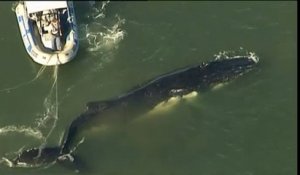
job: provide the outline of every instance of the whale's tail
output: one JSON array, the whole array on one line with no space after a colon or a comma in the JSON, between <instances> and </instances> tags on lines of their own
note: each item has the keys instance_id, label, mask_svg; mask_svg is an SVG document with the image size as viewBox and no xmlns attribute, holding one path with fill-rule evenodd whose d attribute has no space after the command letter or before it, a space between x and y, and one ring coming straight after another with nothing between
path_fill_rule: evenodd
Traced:
<instances>
[{"instance_id":1,"label":"whale's tail","mask_svg":"<svg viewBox=\"0 0 300 175\"><path fill-rule=\"evenodd\" d=\"M67 168L77 171L81 170L85 168L85 163L77 156L72 153L71 149L70 152L62 153L62 147L56 147L34 148L22 151L18 156L11 160L7 158L3 157L1 161L9 167L15 167L30 168L47 167L56 163L57 163Z\"/></svg>"}]
</instances>

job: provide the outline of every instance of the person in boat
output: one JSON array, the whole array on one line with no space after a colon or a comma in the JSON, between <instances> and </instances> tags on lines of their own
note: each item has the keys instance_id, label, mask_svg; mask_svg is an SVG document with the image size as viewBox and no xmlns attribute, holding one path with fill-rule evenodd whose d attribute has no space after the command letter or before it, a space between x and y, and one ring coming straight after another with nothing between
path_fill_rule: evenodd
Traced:
<instances>
[{"instance_id":1,"label":"person in boat","mask_svg":"<svg viewBox=\"0 0 300 175\"><path fill-rule=\"evenodd\" d=\"M43 20L42 18L43 26L44 30L48 32L46 33L50 33L56 36L60 35L59 26L59 22L56 17L54 13L56 12L49 13L51 12L49 11L44 11Z\"/></svg>"},{"instance_id":2,"label":"person in boat","mask_svg":"<svg viewBox=\"0 0 300 175\"><path fill-rule=\"evenodd\" d=\"M48 32L52 30L51 29L49 15L50 12L48 11L43 11L43 14L41 19L42 19L41 23L42 21L42 28L44 32L42 33L50 33Z\"/></svg>"},{"instance_id":3,"label":"person in boat","mask_svg":"<svg viewBox=\"0 0 300 175\"><path fill-rule=\"evenodd\" d=\"M59 50L63 49L61 47L61 43L60 39L61 33L59 29L59 23L57 19L55 18L53 18L51 22L51 30L52 36L53 34L55 36L56 48Z\"/></svg>"},{"instance_id":4,"label":"person in boat","mask_svg":"<svg viewBox=\"0 0 300 175\"><path fill-rule=\"evenodd\" d=\"M58 35L59 33L59 31L58 24L59 26L58 21L56 18L52 18L54 19L51 21L51 33L54 35Z\"/></svg>"},{"instance_id":5,"label":"person in boat","mask_svg":"<svg viewBox=\"0 0 300 175\"><path fill-rule=\"evenodd\" d=\"M53 37L53 41L55 44L55 50L61 50L62 48L60 37L61 37L61 33L59 25L59 22L55 13L57 11L45 11L43 12L42 21L42 28L43 34L52 35Z\"/></svg>"}]
</instances>

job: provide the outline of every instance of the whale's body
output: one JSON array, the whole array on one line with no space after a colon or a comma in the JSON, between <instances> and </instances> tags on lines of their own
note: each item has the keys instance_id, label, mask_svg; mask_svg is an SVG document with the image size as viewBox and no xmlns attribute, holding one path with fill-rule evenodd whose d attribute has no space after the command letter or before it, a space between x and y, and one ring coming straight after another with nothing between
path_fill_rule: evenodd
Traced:
<instances>
[{"instance_id":1,"label":"whale's body","mask_svg":"<svg viewBox=\"0 0 300 175\"><path fill-rule=\"evenodd\" d=\"M183 96L195 91L204 91L210 89L216 85L236 78L253 69L258 62L258 57L250 53L249 55L232 57L225 59L219 59L206 63L182 69L160 76L137 87L121 96L104 101L96 101L87 103L87 107L85 111L72 121L70 125L67 129L63 140L60 146L50 148L48 147L40 149L35 148L21 152L20 155L10 162L10 166L15 167L26 164L30 167L43 165L58 161L68 160L73 161L72 151L73 142L79 131L87 125L87 123L93 123L93 120L104 117L110 110L120 115L125 115L126 112L133 111L138 114L146 112L153 108L158 104L171 98L177 96ZM37 150L39 150L41 154L37 155Z\"/></svg>"}]
</instances>

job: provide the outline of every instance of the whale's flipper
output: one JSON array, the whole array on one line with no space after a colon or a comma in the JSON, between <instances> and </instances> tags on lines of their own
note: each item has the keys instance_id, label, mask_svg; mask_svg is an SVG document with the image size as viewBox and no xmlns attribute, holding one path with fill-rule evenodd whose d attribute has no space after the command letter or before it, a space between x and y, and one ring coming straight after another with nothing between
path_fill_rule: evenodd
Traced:
<instances>
[{"instance_id":1,"label":"whale's flipper","mask_svg":"<svg viewBox=\"0 0 300 175\"><path fill-rule=\"evenodd\" d=\"M86 172L88 170L87 165L79 156L72 154L67 154L69 155L64 155L60 157L62 158L58 158L57 163L62 166L68 169L73 170L77 173L82 172Z\"/></svg>"}]
</instances>

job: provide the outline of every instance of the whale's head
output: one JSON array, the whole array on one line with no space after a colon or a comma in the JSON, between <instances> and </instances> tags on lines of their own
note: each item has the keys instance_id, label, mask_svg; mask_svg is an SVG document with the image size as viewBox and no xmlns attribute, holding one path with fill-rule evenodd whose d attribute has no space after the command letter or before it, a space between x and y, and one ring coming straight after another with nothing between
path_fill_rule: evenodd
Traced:
<instances>
[{"instance_id":1,"label":"whale's head","mask_svg":"<svg viewBox=\"0 0 300 175\"><path fill-rule=\"evenodd\" d=\"M235 56L223 58L219 58L217 57L216 59L201 66L201 70L199 74L201 85L203 89L203 87L205 88L212 87L218 84L223 83L241 76L255 68L259 61L259 59L254 53L250 52L248 55L240 56Z\"/></svg>"}]
</instances>

